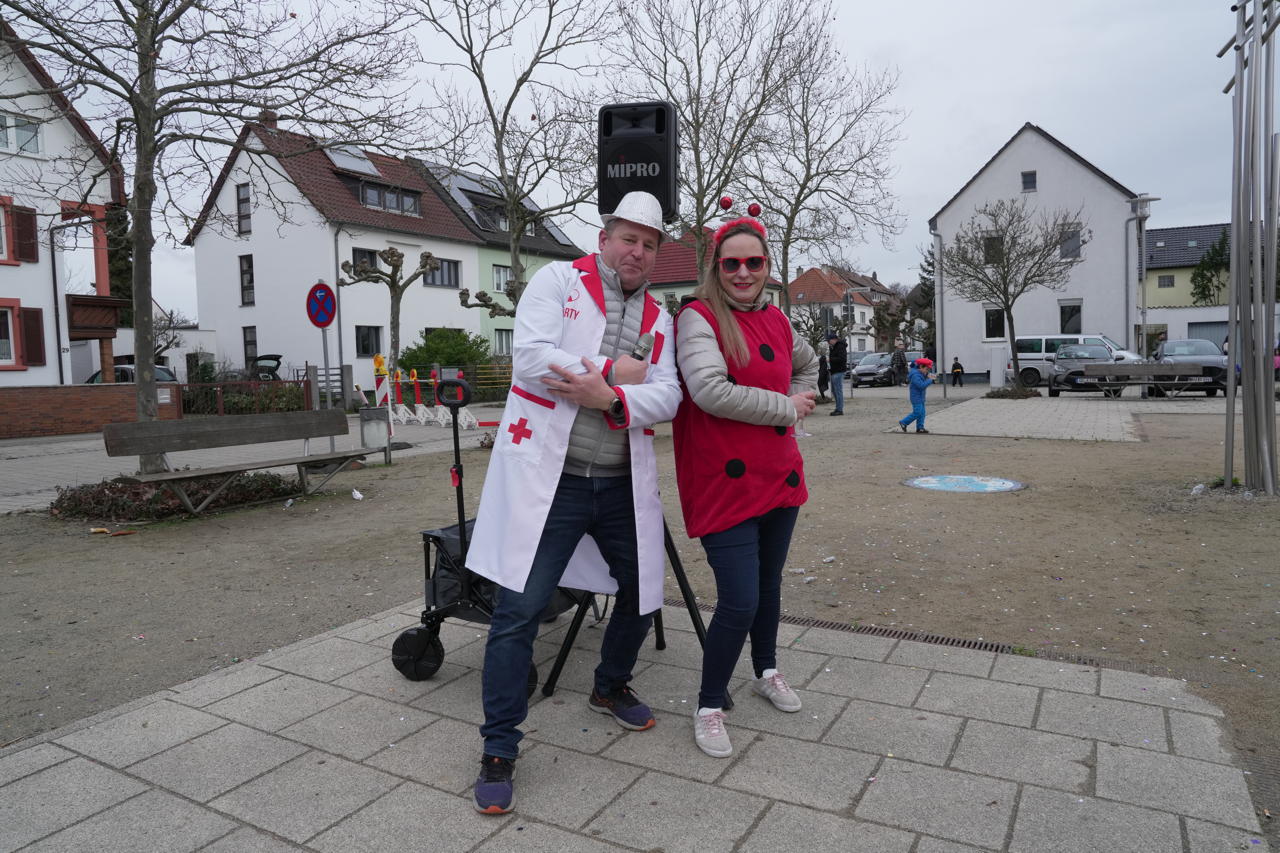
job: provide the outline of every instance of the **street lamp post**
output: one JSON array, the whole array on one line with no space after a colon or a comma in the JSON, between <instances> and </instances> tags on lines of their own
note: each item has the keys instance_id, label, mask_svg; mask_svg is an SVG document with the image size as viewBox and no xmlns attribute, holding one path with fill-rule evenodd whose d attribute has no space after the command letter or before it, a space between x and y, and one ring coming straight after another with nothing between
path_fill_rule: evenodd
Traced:
<instances>
[{"instance_id":1,"label":"street lamp post","mask_svg":"<svg viewBox=\"0 0 1280 853\"><path fill-rule=\"evenodd\" d=\"M1151 202L1160 201L1158 197L1142 194L1130 199L1131 212L1137 221L1137 233L1139 246L1138 269L1139 308L1140 324L1139 345L1141 349L1139 354L1145 358L1148 350L1145 282L1146 266L1145 221L1149 218ZM1145 399L1148 395L1148 386L1142 385L1141 397Z\"/></svg>"}]
</instances>

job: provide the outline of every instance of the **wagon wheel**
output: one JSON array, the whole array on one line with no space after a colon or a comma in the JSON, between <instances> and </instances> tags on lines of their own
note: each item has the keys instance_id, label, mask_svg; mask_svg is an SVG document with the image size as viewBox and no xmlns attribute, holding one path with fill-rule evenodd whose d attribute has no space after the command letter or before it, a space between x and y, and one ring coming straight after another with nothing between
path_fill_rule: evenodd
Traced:
<instances>
[{"instance_id":1,"label":"wagon wheel","mask_svg":"<svg viewBox=\"0 0 1280 853\"><path fill-rule=\"evenodd\" d=\"M437 630L433 631L422 625L402 632L393 643L392 652L392 662L396 669L410 681L419 681L428 679L438 671L444 659L444 649Z\"/></svg>"}]
</instances>

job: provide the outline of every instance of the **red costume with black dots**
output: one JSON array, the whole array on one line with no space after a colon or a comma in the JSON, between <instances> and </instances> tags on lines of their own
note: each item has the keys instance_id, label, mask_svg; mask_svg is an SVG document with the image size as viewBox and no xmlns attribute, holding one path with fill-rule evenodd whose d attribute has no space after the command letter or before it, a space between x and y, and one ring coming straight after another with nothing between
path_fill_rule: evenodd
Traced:
<instances>
[{"instance_id":1,"label":"red costume with black dots","mask_svg":"<svg viewBox=\"0 0 1280 853\"><path fill-rule=\"evenodd\" d=\"M673 424L677 482L687 533L692 539L719 532L779 507L802 506L808 498L802 459L792 427L758 425L710 415L697 406L682 383L683 396ZM792 329L785 315L773 305L760 310L732 312L743 332L750 358L746 365L738 365L725 355L729 381L737 385L761 388L789 396L792 377ZM720 328L711 308L695 299L680 311L695 310L706 319L720 340Z\"/></svg>"}]
</instances>

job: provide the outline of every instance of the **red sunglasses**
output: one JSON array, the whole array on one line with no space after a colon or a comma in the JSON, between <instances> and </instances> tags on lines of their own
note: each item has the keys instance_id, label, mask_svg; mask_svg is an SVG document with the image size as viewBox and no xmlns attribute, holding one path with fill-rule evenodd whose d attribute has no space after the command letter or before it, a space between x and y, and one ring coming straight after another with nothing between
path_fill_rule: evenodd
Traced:
<instances>
[{"instance_id":1,"label":"red sunglasses","mask_svg":"<svg viewBox=\"0 0 1280 853\"><path fill-rule=\"evenodd\" d=\"M752 256L743 258L731 257L723 257L719 259L720 266L724 273L729 274L733 274L737 272L740 267L745 264L746 268L752 272L757 272L763 269L767 259L763 256Z\"/></svg>"}]
</instances>

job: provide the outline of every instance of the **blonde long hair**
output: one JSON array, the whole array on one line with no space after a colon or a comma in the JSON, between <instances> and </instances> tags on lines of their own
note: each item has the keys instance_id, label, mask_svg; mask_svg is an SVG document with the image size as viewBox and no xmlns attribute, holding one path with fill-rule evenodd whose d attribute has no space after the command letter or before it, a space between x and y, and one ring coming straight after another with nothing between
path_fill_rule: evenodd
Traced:
<instances>
[{"instance_id":1,"label":"blonde long hair","mask_svg":"<svg viewBox=\"0 0 1280 853\"><path fill-rule=\"evenodd\" d=\"M738 366L746 365L751 360L744 336L719 280L719 262L724 241L739 234L748 234L759 240L764 254L768 258L768 246L760 223L743 218L729 223L716 232L714 239L714 250L710 266L692 295L710 306L718 324L720 345L728 358ZM771 259L767 267L771 270Z\"/></svg>"}]
</instances>

